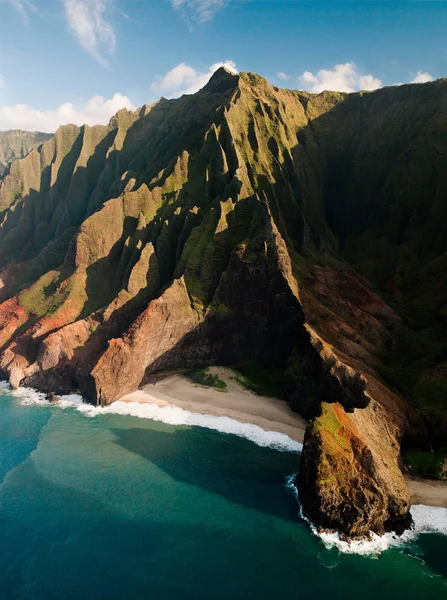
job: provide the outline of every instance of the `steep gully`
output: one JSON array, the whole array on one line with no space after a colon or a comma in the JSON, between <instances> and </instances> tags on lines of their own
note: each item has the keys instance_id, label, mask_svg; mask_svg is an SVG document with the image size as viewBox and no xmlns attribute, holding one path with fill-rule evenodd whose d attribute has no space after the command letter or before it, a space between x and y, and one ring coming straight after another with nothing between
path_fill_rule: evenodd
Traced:
<instances>
[{"instance_id":1,"label":"steep gully","mask_svg":"<svg viewBox=\"0 0 447 600\"><path fill-rule=\"evenodd\" d=\"M286 395L293 407L309 419L298 486L306 512L322 527L335 528L352 537L409 527L409 494L400 467L399 447L402 436L424 439L426 432L418 416L402 399L382 384L375 372L375 352L388 343L399 318L354 270L333 268L312 258L335 250L338 242L325 222L320 179L324 164L309 115L309 98L273 88L255 75L236 77L221 70L195 97L157 104L135 113L120 112L108 127L62 128L52 140L13 165L0 187L2 263L0 366L14 386L27 385L46 391L65 392L77 387L89 399L105 405L143 384L151 373L164 369L214 364L236 364L252 359L270 366L289 366ZM327 94L311 110L332 110L344 97ZM170 136L168 122L177 133Z\"/></svg>"}]
</instances>

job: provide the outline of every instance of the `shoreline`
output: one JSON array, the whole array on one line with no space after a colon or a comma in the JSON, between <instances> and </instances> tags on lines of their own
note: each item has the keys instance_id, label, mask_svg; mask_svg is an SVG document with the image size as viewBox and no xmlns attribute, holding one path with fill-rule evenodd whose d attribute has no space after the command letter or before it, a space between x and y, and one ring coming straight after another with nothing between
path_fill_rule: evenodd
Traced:
<instances>
[{"instance_id":1,"label":"shoreline","mask_svg":"<svg viewBox=\"0 0 447 600\"><path fill-rule=\"evenodd\" d=\"M256 425L265 431L271 431L284 434L296 442L303 443L306 426L306 420L292 411L286 402L272 397L258 395L244 388L234 380L234 373L229 369L222 367L210 367L210 373L217 375L227 384L226 391L221 391L195 384L180 373L172 373L120 398L119 401L127 403L150 404L160 407L177 407L192 413L231 418L241 423ZM447 508L447 483L405 476L410 493L412 505L422 504L427 506Z\"/></svg>"},{"instance_id":2,"label":"shoreline","mask_svg":"<svg viewBox=\"0 0 447 600\"><path fill-rule=\"evenodd\" d=\"M447 482L434 480L431 480L406 476L405 479L410 492L412 505L421 504L429 506L447 508Z\"/></svg>"},{"instance_id":3,"label":"shoreline","mask_svg":"<svg viewBox=\"0 0 447 600\"><path fill-rule=\"evenodd\" d=\"M243 425L252 425L258 427L266 433L276 433L285 436L302 448L306 426L306 420L292 411L286 402L272 397L258 395L244 388L234 380L234 374L231 370L221 367L211 367L210 372L217 375L227 383L227 389L223 391L195 384L180 373L171 373L153 383L146 384L143 388L124 396L107 407L99 408L83 402L81 396L73 395L61 396L62 404L76 407L83 412L92 416L99 413L115 413L170 422L152 412L151 407L172 410L179 408L193 416L187 421L172 424L188 424L206 427L229 433L242 434L228 429L228 422L223 429L208 423L206 417L215 417L235 421ZM447 482L430 480L404 475L410 492L412 506L420 505L447 509ZM39 396L38 403L45 402L44 394L30 388L19 388ZM10 389L8 382L1 382L5 391ZM241 436L260 443L244 432ZM146 415L139 412L145 407ZM117 401L124 410L119 410Z\"/></svg>"},{"instance_id":4,"label":"shoreline","mask_svg":"<svg viewBox=\"0 0 447 600\"><path fill-rule=\"evenodd\" d=\"M210 373L215 374L227 384L226 390L220 391L210 387L205 387L194 383L179 373L172 373L154 383L145 384L141 389L121 397L119 401L128 403L133 402L144 404L154 404L161 408L166 407L176 407L194 413L204 414L217 417L227 417L245 424L255 425L266 431L281 433L293 440L302 444L306 427L306 420L292 411L286 402L272 397L258 395L244 388L233 379L234 374L231 370L221 367L210 367Z\"/></svg>"}]
</instances>

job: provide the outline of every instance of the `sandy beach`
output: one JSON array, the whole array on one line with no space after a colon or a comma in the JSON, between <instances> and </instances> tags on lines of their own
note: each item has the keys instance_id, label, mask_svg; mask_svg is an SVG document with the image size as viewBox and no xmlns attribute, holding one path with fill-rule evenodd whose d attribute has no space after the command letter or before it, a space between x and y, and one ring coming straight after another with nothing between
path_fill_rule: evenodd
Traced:
<instances>
[{"instance_id":1,"label":"sandy beach","mask_svg":"<svg viewBox=\"0 0 447 600\"><path fill-rule=\"evenodd\" d=\"M219 376L227 385L225 392L195 384L180 374L172 374L157 382L146 385L141 389L124 396L119 400L127 402L152 403L161 406L176 406L194 413L208 414L215 416L226 416L243 423L249 423L257 425L267 431L274 431L282 433L299 442L303 443L306 421L291 410L286 402L274 398L257 395L239 385L234 379L234 373L230 370L220 367L211 367L210 372Z\"/></svg>"},{"instance_id":2,"label":"sandy beach","mask_svg":"<svg viewBox=\"0 0 447 600\"><path fill-rule=\"evenodd\" d=\"M412 504L423 504L427 505L447 508L447 483L445 482L419 479L414 479L407 477L406 480L411 496L411 500Z\"/></svg>"},{"instance_id":3,"label":"sandy beach","mask_svg":"<svg viewBox=\"0 0 447 600\"><path fill-rule=\"evenodd\" d=\"M219 416L226 416L243 423L249 423L257 425L266 431L281 432L296 441L303 443L306 425L306 421L291 410L286 402L271 397L261 396L245 389L234 380L234 374L231 370L220 367L211 367L210 372L219 376L227 385L226 391L221 391L195 384L181 374L175 373L153 383L146 385L141 389L122 397L120 401L154 404L161 407L168 406L176 406L191 412ZM422 504L447 508L447 483L443 482L408 478L406 480L410 491L412 504Z\"/></svg>"}]
</instances>

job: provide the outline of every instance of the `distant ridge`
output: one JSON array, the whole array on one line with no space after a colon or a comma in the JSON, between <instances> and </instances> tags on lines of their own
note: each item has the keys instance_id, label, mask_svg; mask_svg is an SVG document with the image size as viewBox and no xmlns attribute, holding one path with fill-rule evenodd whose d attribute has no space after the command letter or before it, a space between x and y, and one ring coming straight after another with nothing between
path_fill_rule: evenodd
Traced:
<instances>
[{"instance_id":1,"label":"distant ridge","mask_svg":"<svg viewBox=\"0 0 447 600\"><path fill-rule=\"evenodd\" d=\"M32 132L15 129L0 132L0 177L3 175L8 164L17 159L22 158L28 154L33 148L37 147L47 140L51 138L53 134L38 132Z\"/></svg>"}]
</instances>

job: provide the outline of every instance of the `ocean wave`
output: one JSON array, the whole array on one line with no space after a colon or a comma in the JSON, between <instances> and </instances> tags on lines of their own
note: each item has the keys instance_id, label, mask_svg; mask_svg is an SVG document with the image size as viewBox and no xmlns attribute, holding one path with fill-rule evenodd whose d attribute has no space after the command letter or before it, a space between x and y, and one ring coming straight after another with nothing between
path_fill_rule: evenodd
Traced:
<instances>
[{"instance_id":1,"label":"ocean wave","mask_svg":"<svg viewBox=\"0 0 447 600\"><path fill-rule=\"evenodd\" d=\"M97 407L83 401L82 395L74 394L60 396L57 406L63 409L74 408L89 417L95 417L99 415L112 414L125 415L162 422L171 425L197 426L245 438L260 446L288 452L302 452L302 444L279 432L267 431L256 425L237 421L228 417L211 415L191 412L180 407L170 406L161 407L155 404L117 401L106 407ZM46 395L31 388L19 388L9 393L20 398L23 404L37 404L48 403Z\"/></svg>"},{"instance_id":2,"label":"ocean wave","mask_svg":"<svg viewBox=\"0 0 447 600\"><path fill-rule=\"evenodd\" d=\"M194 413L179 407L171 406L161 407L155 404L117 401L106 407L96 407L83 403L74 402L77 409L90 416L96 416L100 414L116 414L125 415L162 422L171 425L177 425L196 426L216 430L222 433L234 435L245 438L261 446L283 451L302 452L302 444L279 432L267 431L256 425L240 422L225 416L216 416L199 413ZM62 397L61 402L67 402L66 397Z\"/></svg>"},{"instance_id":3,"label":"ocean wave","mask_svg":"<svg viewBox=\"0 0 447 600\"><path fill-rule=\"evenodd\" d=\"M191 412L178 407L170 406L160 407L154 404L130 403L118 401L106 407L96 407L83 401L82 396L77 394L61 395L60 400L55 406L63 409L74 408L90 418L105 414L114 414L130 416L158 421L171 425L198 426L245 438L260 446L283 451L302 452L302 444L278 432L266 431L256 425L240 422L230 418ZM447 535L447 508L422 505L413 505L411 511L415 526L400 536L390 532L382 536L372 534L370 539L346 541L336 532L321 532L305 515L299 501L297 487L293 484L296 474L287 478L287 487L292 490L297 500L299 517L308 524L313 534L320 538L327 549L336 548L343 553L374 557L391 548L404 546L424 533L439 533ZM21 388L11 391L8 383L0 381L0 388L20 399L22 404L49 404L45 394L30 388Z\"/></svg>"},{"instance_id":4,"label":"ocean wave","mask_svg":"<svg viewBox=\"0 0 447 600\"><path fill-rule=\"evenodd\" d=\"M339 532L320 531L315 525L304 513L298 495L298 491L294 483L296 473L287 478L286 486L294 493L298 503L298 512L300 519L306 522L314 535L320 538L327 549L337 548L341 552L345 554L355 554L372 557L376 557L383 552L391 548L403 547L422 534L429 533L439 533L447 535L447 508L419 505L412 505L411 510L414 526L399 536L392 532L381 535L372 533L370 539L348 541L341 538Z\"/></svg>"},{"instance_id":5,"label":"ocean wave","mask_svg":"<svg viewBox=\"0 0 447 600\"><path fill-rule=\"evenodd\" d=\"M48 403L48 401L45 393L39 392L32 388L25 388L21 387L10 391L13 396L18 397L23 405L40 404Z\"/></svg>"}]
</instances>

